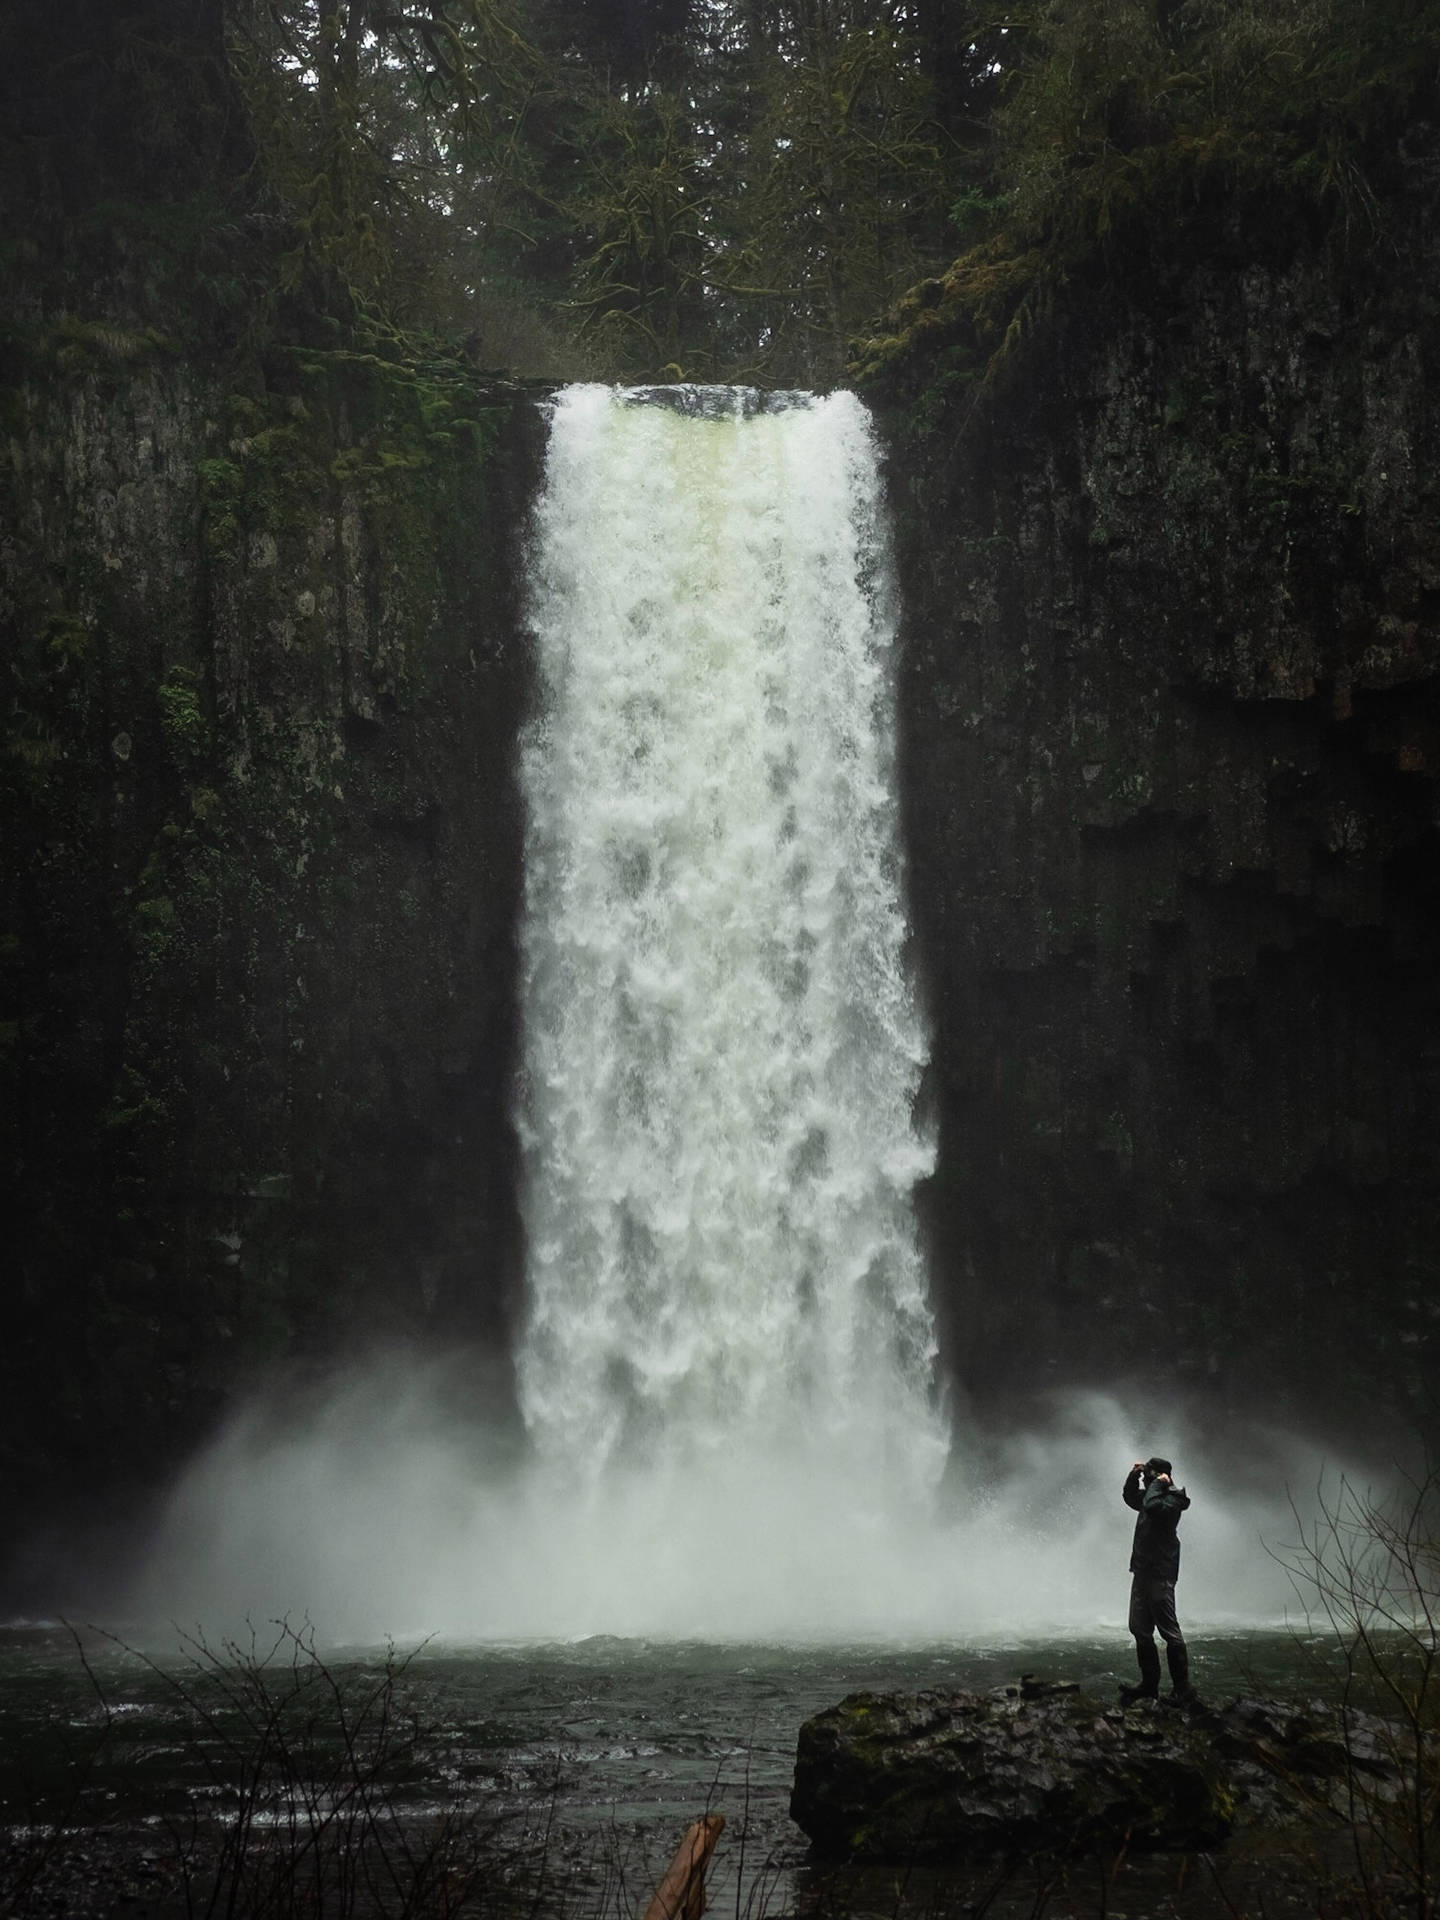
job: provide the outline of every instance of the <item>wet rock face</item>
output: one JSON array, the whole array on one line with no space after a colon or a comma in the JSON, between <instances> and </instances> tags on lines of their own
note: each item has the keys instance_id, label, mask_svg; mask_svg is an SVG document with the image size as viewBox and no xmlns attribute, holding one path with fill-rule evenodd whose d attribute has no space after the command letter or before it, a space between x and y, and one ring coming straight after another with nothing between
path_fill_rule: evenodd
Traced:
<instances>
[{"instance_id":1,"label":"wet rock face","mask_svg":"<svg viewBox=\"0 0 1440 1920\"><path fill-rule=\"evenodd\" d=\"M418 367L323 352L273 370L270 385L175 354L136 324L59 316L34 325L7 407L0 626L16 692L0 737L2 1082L10 1244L21 1280L1 1367L0 1480L17 1523L162 1477L233 1398L275 1367L302 1369L376 1337L505 1347L518 1253L509 1119L521 841L512 745L526 689L515 550L539 451L539 412L449 361Z\"/></svg>"},{"instance_id":2,"label":"wet rock face","mask_svg":"<svg viewBox=\"0 0 1440 1920\"><path fill-rule=\"evenodd\" d=\"M1234 1800L1206 1739L1179 1723L1163 1728L1151 1716L1107 1710L1072 1687L1033 1691L1013 1686L984 1694L856 1695L805 1723L800 1730L791 1812L799 1827L825 1852L867 1858L917 1862L953 1859L975 1851L1043 1850L1098 1839L1149 1847L1208 1848L1224 1838L1234 1821Z\"/></svg>"},{"instance_id":3,"label":"wet rock face","mask_svg":"<svg viewBox=\"0 0 1440 1920\"><path fill-rule=\"evenodd\" d=\"M856 1694L807 1721L800 1730L790 1813L820 1852L833 1856L912 1863L952 1861L978 1853L1060 1853L1095 1844L1151 1849L1208 1850L1238 1827L1344 1812L1347 1769L1357 1767L1374 1779L1390 1776L1386 1745L1370 1722L1352 1718L1347 1747L1334 1713L1250 1699L1182 1713L1149 1702L1126 1710L1098 1702L1073 1686L1022 1683L982 1693Z\"/></svg>"},{"instance_id":4,"label":"wet rock face","mask_svg":"<svg viewBox=\"0 0 1440 1920\"><path fill-rule=\"evenodd\" d=\"M949 1353L963 1381L983 1398L1077 1383L1162 1381L1237 1416L1259 1403L1285 1424L1370 1427L1377 1404L1427 1421L1440 1321L1429 1281L1440 1213L1440 739L1440 445L1434 251L1425 244L1435 163L1417 156L1385 212L1387 261L1202 222L1184 247L1079 286L987 410L942 377L892 423L904 597L903 758L914 920L935 1023L933 1086L941 1153L928 1210Z\"/></svg>"}]
</instances>

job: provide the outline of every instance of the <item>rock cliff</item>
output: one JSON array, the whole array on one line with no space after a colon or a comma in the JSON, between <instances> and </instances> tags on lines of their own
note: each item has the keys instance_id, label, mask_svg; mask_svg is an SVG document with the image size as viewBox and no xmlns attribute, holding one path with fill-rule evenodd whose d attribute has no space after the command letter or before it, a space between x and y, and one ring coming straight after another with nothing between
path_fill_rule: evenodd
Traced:
<instances>
[{"instance_id":1,"label":"rock cliff","mask_svg":"<svg viewBox=\"0 0 1440 1920\"><path fill-rule=\"evenodd\" d=\"M1337 1428L1434 1419L1440 1112L1437 778L1440 774L1440 522L1437 518L1435 199L1440 170L1431 129L1418 128L1371 230L1313 238L1299 208L1200 206L1182 229L1146 234L1076 279L983 389L960 352L938 353L889 413L905 598L904 760L917 942L931 990L941 1162L928 1206L949 1345L961 1378L983 1396L1119 1380L1205 1398L1221 1411Z\"/></svg>"},{"instance_id":2,"label":"rock cliff","mask_svg":"<svg viewBox=\"0 0 1440 1920\"><path fill-rule=\"evenodd\" d=\"M518 1257L508 1118L520 832L511 749L526 680L513 560L539 439L535 408L443 353L421 361L381 335L300 328L260 356L188 351L145 322L142 299L86 311L43 309L11 321L0 602L11 679L4 734L7 1158L16 1196L8 1223L20 1293L5 1345L6 1464L18 1512L55 1509L97 1477L153 1483L248 1379L382 1336L504 1343Z\"/></svg>"}]
</instances>

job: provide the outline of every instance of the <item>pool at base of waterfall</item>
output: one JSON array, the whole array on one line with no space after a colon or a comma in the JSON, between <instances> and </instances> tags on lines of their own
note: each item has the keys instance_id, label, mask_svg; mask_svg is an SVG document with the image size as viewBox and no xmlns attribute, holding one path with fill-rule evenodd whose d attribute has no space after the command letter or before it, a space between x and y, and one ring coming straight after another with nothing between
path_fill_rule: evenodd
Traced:
<instances>
[{"instance_id":1,"label":"pool at base of waterfall","mask_svg":"<svg viewBox=\"0 0 1440 1920\"><path fill-rule=\"evenodd\" d=\"M985 1646L749 1646L595 1638L568 1644L316 1649L301 1635L217 1645L123 1632L112 1638L36 1624L0 1630L0 1778L6 1871L47 1833L61 1834L44 1869L61 1887L54 1900L19 1911L112 1912L90 1881L130 1889L124 1912L180 1913L246 1819L250 1843L264 1860L344 1818L345 1785L382 1751L383 1813L417 1859L443 1828L448 1849L466 1834L504 1864L486 1884L490 1907L604 1920L640 1914L689 1821L710 1810L727 1818L709 1877L710 1910L760 1918L803 1911L873 1914L972 1912L991 1894L995 1913L1222 1913L1211 1868L1179 1859L1072 1860L1050 1885L1034 1863L978 1863L972 1872L833 1868L815 1861L787 1812L799 1724L851 1691L990 1688L1028 1674L1077 1682L1108 1703L1131 1668L1126 1636L1026 1640ZM1192 1636L1194 1675L1201 1692L1217 1698L1256 1690L1305 1699L1324 1692L1323 1644L1274 1628ZM1266 1875L1267 1912L1283 1913L1321 1861L1273 1847L1266 1860L1220 1852L1215 1863L1231 1892L1245 1875Z\"/></svg>"}]
</instances>

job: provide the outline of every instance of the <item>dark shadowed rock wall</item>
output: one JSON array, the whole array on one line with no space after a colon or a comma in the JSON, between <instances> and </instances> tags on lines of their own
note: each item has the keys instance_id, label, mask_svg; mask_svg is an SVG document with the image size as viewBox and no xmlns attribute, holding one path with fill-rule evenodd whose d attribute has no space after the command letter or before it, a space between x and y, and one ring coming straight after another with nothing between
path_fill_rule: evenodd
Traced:
<instances>
[{"instance_id":1,"label":"dark shadowed rock wall","mask_svg":"<svg viewBox=\"0 0 1440 1920\"><path fill-rule=\"evenodd\" d=\"M384 341L287 348L245 363L197 359L113 308L98 315L38 312L10 330L15 377L6 390L0 612L9 677L0 766L5 815L4 1068L12 1299L3 1346L4 1464L12 1514L62 1512L90 1490L154 1484L250 1381L381 1337L505 1344L519 1261L509 1120L520 834L512 745L525 690L515 555L538 452L538 413L451 360L408 361Z\"/></svg>"},{"instance_id":2,"label":"dark shadowed rock wall","mask_svg":"<svg viewBox=\"0 0 1440 1920\"><path fill-rule=\"evenodd\" d=\"M62 10L20 0L0 15L0 268L0 1168L5 1182L0 1484L8 1599L51 1604L72 1543L97 1519L128 1545L177 1464L257 1382L298 1382L370 1343L504 1355L520 1267L510 1118L521 831L513 748L526 688L517 558L543 437L534 399L442 347L400 339L362 310L266 194L225 56L219 0L80 0Z\"/></svg>"},{"instance_id":3,"label":"dark shadowed rock wall","mask_svg":"<svg viewBox=\"0 0 1440 1920\"><path fill-rule=\"evenodd\" d=\"M939 367L890 418L906 600L903 718L914 915L937 1028L933 1078L942 1160L927 1201L948 1348L961 1380L984 1399L1075 1383L1140 1381L1252 1416L1336 1427L1435 1422L1440 1336L1440 528L1436 480L1440 354L1433 143L1422 129L1394 196L1367 230L1311 242L1298 211L1218 208L1073 282L988 396Z\"/></svg>"}]
</instances>

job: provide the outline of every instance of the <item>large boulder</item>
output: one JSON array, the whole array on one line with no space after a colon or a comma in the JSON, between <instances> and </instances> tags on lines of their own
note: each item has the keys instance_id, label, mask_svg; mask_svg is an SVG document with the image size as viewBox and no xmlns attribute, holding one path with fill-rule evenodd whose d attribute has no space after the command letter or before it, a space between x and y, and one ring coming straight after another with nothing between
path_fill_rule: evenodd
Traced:
<instances>
[{"instance_id":1,"label":"large boulder","mask_svg":"<svg viewBox=\"0 0 1440 1920\"><path fill-rule=\"evenodd\" d=\"M1152 1849L1205 1850L1223 1840L1238 1821L1294 1817L1322 1802L1356 1762L1322 1710L1286 1708L1271 1702L1236 1702L1221 1711L1176 1712L1147 1703L1128 1709L1101 1704L1072 1685L1023 1682L984 1693L853 1694L800 1727L791 1815L819 1850L833 1855L914 1862L953 1860L976 1851L1033 1851L1104 1842Z\"/></svg>"}]
</instances>

